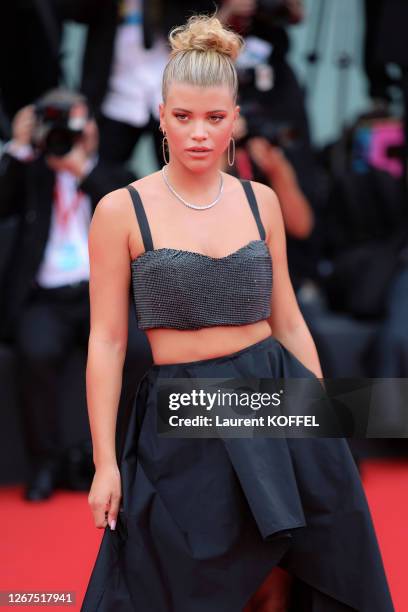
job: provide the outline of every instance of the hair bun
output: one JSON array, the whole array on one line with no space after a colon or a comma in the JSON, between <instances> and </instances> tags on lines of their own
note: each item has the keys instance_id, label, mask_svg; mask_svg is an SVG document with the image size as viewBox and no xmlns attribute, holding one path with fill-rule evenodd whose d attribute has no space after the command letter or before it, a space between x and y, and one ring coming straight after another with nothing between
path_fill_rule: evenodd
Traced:
<instances>
[{"instance_id":1,"label":"hair bun","mask_svg":"<svg viewBox=\"0 0 408 612\"><path fill-rule=\"evenodd\" d=\"M243 38L238 34L224 26L216 16L198 15L193 15L188 20L186 24L182 26L178 26L172 29L169 35L169 41L172 49L171 56L173 56L180 52L195 50L204 52L210 50L227 55L234 61L238 56L244 43Z\"/></svg>"}]
</instances>

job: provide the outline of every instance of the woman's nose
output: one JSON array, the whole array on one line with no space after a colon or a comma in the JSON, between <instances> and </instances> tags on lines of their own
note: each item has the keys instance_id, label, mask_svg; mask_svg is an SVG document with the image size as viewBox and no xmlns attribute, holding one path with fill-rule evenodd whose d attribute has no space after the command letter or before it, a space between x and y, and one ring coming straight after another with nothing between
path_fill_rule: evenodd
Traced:
<instances>
[{"instance_id":1,"label":"woman's nose","mask_svg":"<svg viewBox=\"0 0 408 612\"><path fill-rule=\"evenodd\" d=\"M205 126L203 122L196 122L193 127L192 138L196 140L203 140L207 138L207 132Z\"/></svg>"}]
</instances>

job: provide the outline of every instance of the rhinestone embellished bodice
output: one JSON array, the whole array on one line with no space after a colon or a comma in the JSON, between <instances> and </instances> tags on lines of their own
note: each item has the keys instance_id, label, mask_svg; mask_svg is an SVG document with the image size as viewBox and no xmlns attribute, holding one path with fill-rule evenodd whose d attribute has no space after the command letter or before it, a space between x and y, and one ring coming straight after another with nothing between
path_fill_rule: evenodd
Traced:
<instances>
[{"instance_id":1,"label":"rhinestone embellished bodice","mask_svg":"<svg viewBox=\"0 0 408 612\"><path fill-rule=\"evenodd\" d=\"M132 289L139 329L159 328L196 329L213 326L240 325L252 323L269 317L272 286L272 262L252 187L249 181L241 181L245 191L260 232L261 239L251 241L237 250L223 257L212 257L201 253L171 248L162 248L154 249L149 226L140 196L134 187L128 186L136 212L145 248L145 252L131 262Z\"/></svg>"},{"instance_id":2,"label":"rhinestone embellished bodice","mask_svg":"<svg viewBox=\"0 0 408 612\"><path fill-rule=\"evenodd\" d=\"M253 240L238 250L222 258L215 258L198 253L168 248L153 250L145 252L131 263L133 292L139 328L143 329L159 327L166 327L182 329L196 329L204 327L222 325L243 325L267 318L270 314L270 300L272 285L272 265L268 247L263 240Z\"/></svg>"}]
</instances>

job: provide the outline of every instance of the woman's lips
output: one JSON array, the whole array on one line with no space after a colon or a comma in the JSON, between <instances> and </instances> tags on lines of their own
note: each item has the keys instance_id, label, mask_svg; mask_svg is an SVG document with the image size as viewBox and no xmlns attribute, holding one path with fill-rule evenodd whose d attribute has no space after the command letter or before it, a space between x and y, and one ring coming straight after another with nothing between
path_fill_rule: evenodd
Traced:
<instances>
[{"instance_id":1,"label":"woman's lips","mask_svg":"<svg viewBox=\"0 0 408 612\"><path fill-rule=\"evenodd\" d=\"M185 151L195 157L199 157L208 155L211 151L211 149L199 150L198 148L197 150L193 149L188 149Z\"/></svg>"}]
</instances>

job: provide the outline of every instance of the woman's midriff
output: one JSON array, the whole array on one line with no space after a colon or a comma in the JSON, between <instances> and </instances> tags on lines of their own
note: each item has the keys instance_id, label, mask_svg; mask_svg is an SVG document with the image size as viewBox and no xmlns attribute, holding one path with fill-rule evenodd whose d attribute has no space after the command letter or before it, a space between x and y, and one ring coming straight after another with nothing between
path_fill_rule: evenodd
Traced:
<instances>
[{"instance_id":1,"label":"woman's midriff","mask_svg":"<svg viewBox=\"0 0 408 612\"><path fill-rule=\"evenodd\" d=\"M180 330L165 328L146 329L146 334L150 344L154 363L156 365L188 362L213 358L236 352L271 336L271 327L266 319L252 324L236 326L220 326L204 328L197 330Z\"/></svg>"}]
</instances>

